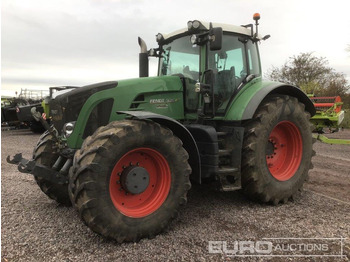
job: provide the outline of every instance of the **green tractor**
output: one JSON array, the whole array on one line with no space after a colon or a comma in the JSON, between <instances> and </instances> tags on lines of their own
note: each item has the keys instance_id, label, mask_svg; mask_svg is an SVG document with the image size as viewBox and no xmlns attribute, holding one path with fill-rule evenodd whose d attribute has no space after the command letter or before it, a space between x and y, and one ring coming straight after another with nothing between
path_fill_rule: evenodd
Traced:
<instances>
[{"instance_id":1,"label":"green tractor","mask_svg":"<svg viewBox=\"0 0 350 262\"><path fill-rule=\"evenodd\" d=\"M308 120L315 114L314 105L300 89L283 83L263 81L257 44L270 36L260 37L257 33L259 14L254 14L256 30L252 24L241 26L206 23L198 20L188 21L187 28L168 34L158 34L156 38L159 47L148 50L144 41L140 37L140 78L100 83L73 89L63 94L58 93L49 103L52 126L45 125L47 130L40 138L35 148L32 160L27 160L18 154L7 162L18 164L19 171L33 174L39 186L46 195L60 203L74 206L87 226L102 236L115 239L119 242L137 241L142 238L153 237L163 231L187 201L187 193L192 184L212 183L223 191L241 190L250 198L259 202L277 204L286 202L296 195L307 178L313 154L312 126ZM148 57L159 58L158 77L148 77ZM44 120L34 109L32 113L40 121Z\"/></svg>"}]
</instances>

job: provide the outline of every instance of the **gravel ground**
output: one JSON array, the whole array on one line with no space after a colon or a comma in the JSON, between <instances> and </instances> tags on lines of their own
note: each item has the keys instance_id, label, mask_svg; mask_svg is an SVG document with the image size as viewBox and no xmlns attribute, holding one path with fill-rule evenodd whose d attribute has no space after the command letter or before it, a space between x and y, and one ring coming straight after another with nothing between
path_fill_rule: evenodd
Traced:
<instances>
[{"instance_id":1,"label":"gravel ground","mask_svg":"<svg viewBox=\"0 0 350 262\"><path fill-rule=\"evenodd\" d=\"M189 193L188 202L176 220L172 223L167 231L151 240L145 238L138 243L119 244L106 240L92 232L79 219L74 209L61 206L46 197L40 190L30 175L19 173L15 166L6 163L6 157L22 151L24 157L30 157L34 145L39 137L26 130L2 131L1 156L1 241L2 261L200 261L265 261L264 258L251 257L247 258L229 257L223 254L212 254L208 252L208 241L227 241L230 245L234 241L260 241L264 238L279 238L283 237L302 238L347 238L343 250L344 256L342 261L349 261L350 257L350 191L350 146L325 145L318 142L314 145L318 155L314 159L315 168L310 173L310 181L305 185L306 190L293 202L278 206L262 205L249 201L239 192L217 192L206 186L193 186ZM339 261L340 258L298 258L302 261ZM268 261L287 261L295 258L272 257ZM350 138L350 131L339 132L339 135Z\"/></svg>"},{"instance_id":2,"label":"gravel ground","mask_svg":"<svg viewBox=\"0 0 350 262\"><path fill-rule=\"evenodd\" d=\"M310 177L308 182L305 186L306 189L339 199L350 203L350 145L330 145L318 142L314 146L314 148L317 153L313 159L314 169L310 173ZM346 130L331 134L324 134L330 138L350 139L350 130Z\"/></svg>"}]
</instances>

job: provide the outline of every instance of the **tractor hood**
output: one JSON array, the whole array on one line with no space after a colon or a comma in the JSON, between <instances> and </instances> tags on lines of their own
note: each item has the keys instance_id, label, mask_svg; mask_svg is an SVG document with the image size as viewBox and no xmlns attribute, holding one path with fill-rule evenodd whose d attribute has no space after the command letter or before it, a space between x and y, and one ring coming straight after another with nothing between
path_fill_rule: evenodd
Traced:
<instances>
[{"instance_id":1,"label":"tractor hood","mask_svg":"<svg viewBox=\"0 0 350 262\"><path fill-rule=\"evenodd\" d=\"M77 88L59 95L54 98L50 100L49 104L50 108L50 116L57 130L61 131L63 126L65 123L77 120L79 114L84 104L92 94L108 89L115 88L119 83L115 81L110 82L106 82L89 85Z\"/></svg>"},{"instance_id":2,"label":"tractor hood","mask_svg":"<svg viewBox=\"0 0 350 262\"><path fill-rule=\"evenodd\" d=\"M154 96L158 98L163 94L176 93L182 93L183 87L181 79L177 76L165 76L161 77L156 77L140 78L117 81L112 81L99 83L76 88L63 94L57 96L50 101L50 115L55 126L58 131L62 130L65 123L76 121L80 121L87 122L89 116L94 108L104 101L109 100L108 105L101 106L103 110L103 114L107 122L114 119L117 111L134 110L150 110L150 100ZM157 102L161 100L153 100Z\"/></svg>"},{"instance_id":3,"label":"tractor hood","mask_svg":"<svg viewBox=\"0 0 350 262\"><path fill-rule=\"evenodd\" d=\"M134 79L126 80L122 80L118 82L117 93L115 93L115 97L118 101L118 108L123 110L125 109L130 110L128 109L136 108L135 102L151 102L146 99L152 96L152 95L161 96L161 94L166 94L174 92L183 92L183 85L180 77L176 76L163 76L161 77L146 77Z\"/></svg>"}]
</instances>

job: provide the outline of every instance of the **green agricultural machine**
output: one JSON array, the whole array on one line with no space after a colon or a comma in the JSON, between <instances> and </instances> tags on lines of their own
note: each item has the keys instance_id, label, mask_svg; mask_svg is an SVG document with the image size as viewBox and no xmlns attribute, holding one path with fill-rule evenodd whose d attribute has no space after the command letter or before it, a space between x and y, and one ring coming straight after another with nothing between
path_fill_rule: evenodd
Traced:
<instances>
[{"instance_id":1,"label":"green agricultural machine","mask_svg":"<svg viewBox=\"0 0 350 262\"><path fill-rule=\"evenodd\" d=\"M277 204L293 199L307 179L313 153L312 125L308 120L316 113L313 103L299 88L281 83L262 80L258 44L270 36L261 37L258 33L259 14L254 14L255 23L242 26L208 23L196 20L188 22L187 27L169 34L157 34L158 47L148 50L144 41L140 37L140 78L127 80L106 82L76 88L57 96L49 101L51 126L45 125L47 130L40 138L36 146L31 160L24 159L20 153L7 161L18 164L19 171L32 174L40 187L46 195L60 203L74 206L87 226L102 236L115 239L119 242L137 241L142 238L153 237L163 231L187 201L187 193L193 183L201 184L211 183L223 191L241 190L250 198L259 202ZM159 59L158 77L148 77L148 62L150 56ZM43 122L42 116L34 109L32 113L36 119Z\"/></svg>"},{"instance_id":2,"label":"green agricultural machine","mask_svg":"<svg viewBox=\"0 0 350 262\"><path fill-rule=\"evenodd\" d=\"M310 121L315 125L315 131L318 133L323 133L323 128L327 128L334 131L338 131L337 130L344 119L344 111L342 110L342 106L343 102L341 100L340 96L330 97L323 97L311 96L310 98L314 105L316 110L316 114L312 117Z\"/></svg>"},{"instance_id":3,"label":"green agricultural machine","mask_svg":"<svg viewBox=\"0 0 350 262\"><path fill-rule=\"evenodd\" d=\"M320 141L324 143L331 144L345 144L350 145L350 139L336 139L328 138L323 134L325 128L329 130L332 133L339 131L339 125L343 122L345 113L342 109L343 103L340 96L329 97L325 97L309 96L311 100L314 104L316 110L316 114L309 120L315 127L313 137Z\"/></svg>"}]
</instances>

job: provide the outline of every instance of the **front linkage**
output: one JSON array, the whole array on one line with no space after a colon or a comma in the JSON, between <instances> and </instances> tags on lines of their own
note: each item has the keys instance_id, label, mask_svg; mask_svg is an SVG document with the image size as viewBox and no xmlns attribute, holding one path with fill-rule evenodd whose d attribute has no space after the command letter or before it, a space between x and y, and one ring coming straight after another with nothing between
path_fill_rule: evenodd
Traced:
<instances>
[{"instance_id":1,"label":"front linkage","mask_svg":"<svg viewBox=\"0 0 350 262\"><path fill-rule=\"evenodd\" d=\"M68 179L67 175L71 162L71 160L66 162L66 164L59 171L54 169L54 167L50 168L47 167L43 165L39 164L36 163L35 160L28 160L22 157L22 153L19 153L14 156L12 160L11 160L9 155L7 158L7 162L11 164L17 164L18 166L18 170L22 173L26 173L31 174L37 177L39 177L57 184L66 184L68 183Z\"/></svg>"},{"instance_id":2,"label":"front linkage","mask_svg":"<svg viewBox=\"0 0 350 262\"><path fill-rule=\"evenodd\" d=\"M46 132L50 134L53 140L56 144L60 155L51 168L49 167L37 162L34 158L34 155L32 160L28 160L22 157L22 153L16 154L12 159L8 155L6 159L8 163L18 165L18 170L22 173L27 173L51 182L57 184L68 184L68 178L67 174L72 164L72 159L74 155L75 150L70 149L66 147L65 138L60 137L56 128L52 125L50 126L39 112L36 111L34 106L31 111L31 112L36 121L40 121L47 131ZM43 152L40 154L44 154L47 152ZM64 164L63 163L64 160L66 160ZM38 147L41 145L39 143Z\"/></svg>"}]
</instances>

